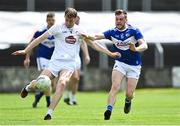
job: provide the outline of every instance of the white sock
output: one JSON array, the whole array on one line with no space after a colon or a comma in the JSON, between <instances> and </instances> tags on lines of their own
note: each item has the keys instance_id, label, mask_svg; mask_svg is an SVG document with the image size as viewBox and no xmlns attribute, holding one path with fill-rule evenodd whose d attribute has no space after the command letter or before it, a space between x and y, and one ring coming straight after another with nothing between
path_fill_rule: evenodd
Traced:
<instances>
[{"instance_id":1,"label":"white sock","mask_svg":"<svg viewBox=\"0 0 180 126\"><path fill-rule=\"evenodd\" d=\"M76 99L75 95L72 95L72 102L76 101Z\"/></svg>"},{"instance_id":2,"label":"white sock","mask_svg":"<svg viewBox=\"0 0 180 126\"><path fill-rule=\"evenodd\" d=\"M65 91L65 98L69 98L69 91L67 91L69 90Z\"/></svg>"},{"instance_id":3,"label":"white sock","mask_svg":"<svg viewBox=\"0 0 180 126\"><path fill-rule=\"evenodd\" d=\"M52 109L48 109L47 115L48 114L52 116L54 110Z\"/></svg>"},{"instance_id":4,"label":"white sock","mask_svg":"<svg viewBox=\"0 0 180 126\"><path fill-rule=\"evenodd\" d=\"M25 87L26 91L29 91L29 88L30 84Z\"/></svg>"}]
</instances>

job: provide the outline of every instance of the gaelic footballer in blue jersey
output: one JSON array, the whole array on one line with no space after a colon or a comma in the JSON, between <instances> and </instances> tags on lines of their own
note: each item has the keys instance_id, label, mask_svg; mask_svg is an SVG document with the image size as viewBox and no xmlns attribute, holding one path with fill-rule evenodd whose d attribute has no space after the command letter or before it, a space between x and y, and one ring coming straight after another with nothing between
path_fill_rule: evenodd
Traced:
<instances>
[{"instance_id":1,"label":"gaelic footballer in blue jersey","mask_svg":"<svg viewBox=\"0 0 180 126\"><path fill-rule=\"evenodd\" d=\"M41 71L48 67L49 61L50 60L54 50L54 36L49 36L49 37L39 44L36 51L36 57L37 67L39 71ZM51 12L49 12L46 17L46 22L48 24L44 27L40 29L34 33L33 37L30 42L37 38L47 31L48 29L54 25L55 21L55 14ZM35 108L37 107L37 103L39 102L41 98L44 94L44 92L37 92L35 95L35 99L32 105L34 109ZM29 67L30 63L30 53L29 53L25 55L27 56L26 57L24 61L24 65L27 69ZM50 104L50 92L48 92L47 91L46 96L47 108ZM56 82L53 80L52 82L54 86Z\"/></svg>"},{"instance_id":2,"label":"gaelic footballer in blue jersey","mask_svg":"<svg viewBox=\"0 0 180 126\"><path fill-rule=\"evenodd\" d=\"M46 40L40 43L37 48L37 55L36 53L37 58L41 58L40 57L50 60L53 52L54 50L54 36L49 36ZM38 37L48 30L48 29L46 26L42 31L38 31L35 33L33 38L37 38ZM46 67L47 67L47 63L46 66L45 66L40 66L44 64L39 64L38 69L39 70L41 70L45 68Z\"/></svg>"},{"instance_id":3,"label":"gaelic footballer in blue jersey","mask_svg":"<svg viewBox=\"0 0 180 126\"><path fill-rule=\"evenodd\" d=\"M127 79L126 94L124 109L124 113L129 113L131 108L131 101L133 97L133 94L137 85L140 73L142 61L141 62L140 52L144 51L148 48L147 44L144 39L142 33L136 28L128 24L127 23L127 12L119 9L115 11L115 23L116 27L106 31L101 35L96 35L95 37L91 36L83 36L85 37L92 40L108 39L112 41L114 49L115 52L119 52L121 55L121 57L115 59L115 62L114 67L112 71L112 84L111 89L109 93L107 105L107 108L104 114L104 118L105 120L109 120L112 112L113 106L114 105L116 100L116 96L120 88L121 82L124 77L128 78Z\"/></svg>"}]
</instances>

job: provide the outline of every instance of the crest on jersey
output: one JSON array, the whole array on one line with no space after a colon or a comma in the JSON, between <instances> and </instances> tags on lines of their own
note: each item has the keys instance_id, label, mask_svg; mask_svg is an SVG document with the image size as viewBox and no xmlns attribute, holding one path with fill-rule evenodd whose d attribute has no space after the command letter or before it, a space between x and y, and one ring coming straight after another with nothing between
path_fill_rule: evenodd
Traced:
<instances>
[{"instance_id":1,"label":"crest on jersey","mask_svg":"<svg viewBox=\"0 0 180 126\"><path fill-rule=\"evenodd\" d=\"M65 42L69 44L74 44L76 42L76 38L73 36L69 36L65 38Z\"/></svg>"}]
</instances>

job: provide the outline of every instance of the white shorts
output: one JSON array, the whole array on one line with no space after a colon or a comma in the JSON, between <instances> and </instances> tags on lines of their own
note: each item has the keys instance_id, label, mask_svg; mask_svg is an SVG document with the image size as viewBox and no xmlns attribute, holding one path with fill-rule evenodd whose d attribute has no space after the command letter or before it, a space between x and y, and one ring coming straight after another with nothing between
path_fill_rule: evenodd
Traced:
<instances>
[{"instance_id":1,"label":"white shorts","mask_svg":"<svg viewBox=\"0 0 180 126\"><path fill-rule=\"evenodd\" d=\"M115 61L115 63L113 69L114 70L116 70L120 72L126 76L128 78L132 78L139 79L140 74L141 70L141 66L139 65L137 66L129 65L119 61Z\"/></svg>"},{"instance_id":2,"label":"white shorts","mask_svg":"<svg viewBox=\"0 0 180 126\"><path fill-rule=\"evenodd\" d=\"M37 57L36 59L38 71L41 71L48 67L48 65L50 60L42 57Z\"/></svg>"},{"instance_id":3,"label":"white shorts","mask_svg":"<svg viewBox=\"0 0 180 126\"><path fill-rule=\"evenodd\" d=\"M50 60L49 64L47 69L56 77L58 77L60 71L63 70L67 70L71 72L69 73L73 73L75 69L76 65L75 67L75 62L74 61L60 60Z\"/></svg>"},{"instance_id":4,"label":"white shorts","mask_svg":"<svg viewBox=\"0 0 180 126\"><path fill-rule=\"evenodd\" d=\"M81 60L79 55L78 58L77 56L75 60L76 64L76 68L74 69L79 70L81 67Z\"/></svg>"}]
</instances>

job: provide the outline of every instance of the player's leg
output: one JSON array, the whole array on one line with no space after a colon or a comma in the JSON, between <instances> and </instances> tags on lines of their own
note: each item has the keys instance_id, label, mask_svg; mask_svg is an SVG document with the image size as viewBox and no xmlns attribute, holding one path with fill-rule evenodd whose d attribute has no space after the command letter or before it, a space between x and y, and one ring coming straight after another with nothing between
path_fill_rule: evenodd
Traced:
<instances>
[{"instance_id":1,"label":"player's leg","mask_svg":"<svg viewBox=\"0 0 180 126\"><path fill-rule=\"evenodd\" d=\"M73 105L77 105L76 98L76 93L78 89L78 86L80 78L80 70L78 69L79 70L75 70L73 74L75 76L72 76L69 84L71 84L72 90L72 103Z\"/></svg>"},{"instance_id":2,"label":"player's leg","mask_svg":"<svg viewBox=\"0 0 180 126\"><path fill-rule=\"evenodd\" d=\"M68 69L64 70L61 70L60 74L59 75L59 79L57 84L55 93L53 97L47 113L45 117L44 116L44 120L50 120L53 112L58 103L62 96L65 89L66 85L69 81L70 77L71 77L73 72L72 70L67 70Z\"/></svg>"},{"instance_id":3,"label":"player's leg","mask_svg":"<svg viewBox=\"0 0 180 126\"><path fill-rule=\"evenodd\" d=\"M70 100L70 95L72 88L72 84L71 86L72 81L71 81L74 75L74 71L69 81L70 82L66 84L65 93L64 101L67 105L71 105Z\"/></svg>"},{"instance_id":4,"label":"player's leg","mask_svg":"<svg viewBox=\"0 0 180 126\"><path fill-rule=\"evenodd\" d=\"M127 81L126 95L124 109L124 113L128 114L130 112L131 106L131 100L133 99L133 95L137 85L138 79L132 78L128 78Z\"/></svg>"},{"instance_id":5,"label":"player's leg","mask_svg":"<svg viewBox=\"0 0 180 126\"><path fill-rule=\"evenodd\" d=\"M49 59L47 59L43 57L37 57L37 59L36 59L38 71L42 71L42 70L46 69L49 62ZM37 91L35 94L35 98L33 104L32 103L33 108L36 108L38 103L44 94L45 93L41 91ZM50 102L50 94L48 94L47 96L46 94L46 98L47 108L49 106Z\"/></svg>"},{"instance_id":6,"label":"player's leg","mask_svg":"<svg viewBox=\"0 0 180 126\"><path fill-rule=\"evenodd\" d=\"M20 94L22 98L25 98L28 94L28 92L33 90L37 89L36 84L36 80L32 80L31 82L22 89ZM49 77L51 79L55 78L54 77L49 70L46 69L42 71L40 75L45 75Z\"/></svg>"},{"instance_id":7,"label":"player's leg","mask_svg":"<svg viewBox=\"0 0 180 126\"><path fill-rule=\"evenodd\" d=\"M47 92L41 92L39 93L44 93L46 97L46 107L49 107L51 100L51 96L50 98L52 90L55 91L56 85L58 80L57 76L55 79L54 77L51 81L51 85L50 90L47 90Z\"/></svg>"},{"instance_id":8,"label":"player's leg","mask_svg":"<svg viewBox=\"0 0 180 126\"><path fill-rule=\"evenodd\" d=\"M50 98L52 90L52 86L51 85L50 90L48 90L42 93L44 93L46 97L46 107L50 107L49 106L51 102L51 99ZM51 79L51 84L53 82Z\"/></svg>"},{"instance_id":9,"label":"player's leg","mask_svg":"<svg viewBox=\"0 0 180 126\"><path fill-rule=\"evenodd\" d=\"M46 69L49 63L49 59L47 59L43 57L37 57L37 59L36 59L38 71L42 71L42 70ZM37 107L37 105L40 100L44 94L44 92L42 91L37 91L35 94L35 98L33 104L32 103L33 108ZM48 107L50 104L51 99L50 94L52 93L46 93L45 97L46 95L46 106ZM53 85L53 82L52 84L53 80L52 80L51 84Z\"/></svg>"},{"instance_id":10,"label":"player's leg","mask_svg":"<svg viewBox=\"0 0 180 126\"><path fill-rule=\"evenodd\" d=\"M44 95L44 92L40 91L37 91L35 94L35 96L33 104L32 103L33 108L36 108L38 103L43 95Z\"/></svg>"},{"instance_id":11,"label":"player's leg","mask_svg":"<svg viewBox=\"0 0 180 126\"><path fill-rule=\"evenodd\" d=\"M120 85L122 80L124 76L124 74L116 70L113 70L112 73L112 83L111 90L110 90L107 102L107 109L104 114L104 118L105 120L109 120L112 112L113 106L114 105L116 101L116 97L120 88Z\"/></svg>"},{"instance_id":12,"label":"player's leg","mask_svg":"<svg viewBox=\"0 0 180 126\"><path fill-rule=\"evenodd\" d=\"M75 70L72 76L71 77L71 78L67 87L69 89L66 91L66 95L64 101L68 104L70 104L70 100L69 95L71 90L72 92L72 105L76 105L77 104L76 100L76 96L75 98L78 87L78 85L80 77L80 74L81 60L79 56L78 57L77 56L75 60L76 64L75 62L76 67L75 65Z\"/></svg>"},{"instance_id":13,"label":"player's leg","mask_svg":"<svg viewBox=\"0 0 180 126\"><path fill-rule=\"evenodd\" d=\"M70 97L69 96L70 92L70 88L68 83L66 86L65 93L64 101L67 105L71 105L70 102Z\"/></svg>"},{"instance_id":14,"label":"player's leg","mask_svg":"<svg viewBox=\"0 0 180 126\"><path fill-rule=\"evenodd\" d=\"M130 112L131 106L131 100L133 99L133 95L137 85L140 74L141 68L141 66L133 66L127 65L128 70L127 73L127 79L128 77L127 81L126 94L124 109L124 113L128 114Z\"/></svg>"}]
</instances>

